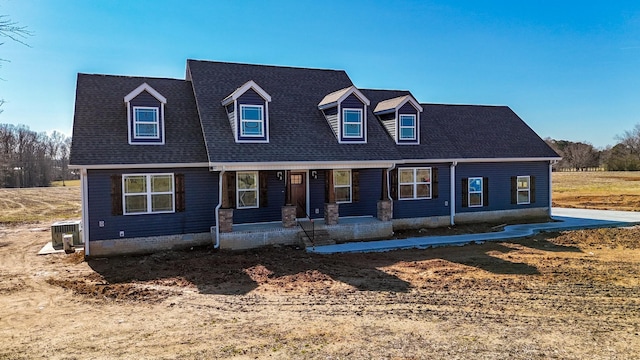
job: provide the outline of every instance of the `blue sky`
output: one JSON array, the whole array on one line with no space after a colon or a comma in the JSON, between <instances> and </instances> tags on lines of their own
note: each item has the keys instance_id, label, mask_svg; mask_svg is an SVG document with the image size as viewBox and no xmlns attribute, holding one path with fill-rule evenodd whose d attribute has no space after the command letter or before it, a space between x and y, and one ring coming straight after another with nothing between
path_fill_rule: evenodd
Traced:
<instances>
[{"instance_id":1,"label":"blue sky","mask_svg":"<svg viewBox=\"0 0 640 360\"><path fill-rule=\"evenodd\" d=\"M420 102L435 103L509 105L542 137L589 142L598 147L616 144L615 136L640 123L640 3L635 1L265 1L172 1L0 0L0 14L5 14L33 32L28 47L6 40L0 47L0 58L9 60L0 66L0 98L5 99L0 123L24 124L37 131L58 130L71 135L76 77L77 72L160 77L184 78L186 58L196 59L346 70L359 88L408 89Z\"/></svg>"}]
</instances>

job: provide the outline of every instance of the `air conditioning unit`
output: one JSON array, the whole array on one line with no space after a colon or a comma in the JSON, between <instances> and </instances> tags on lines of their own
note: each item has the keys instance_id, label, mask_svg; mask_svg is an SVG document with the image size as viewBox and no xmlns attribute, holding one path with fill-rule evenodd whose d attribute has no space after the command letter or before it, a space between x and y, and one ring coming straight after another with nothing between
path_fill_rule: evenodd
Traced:
<instances>
[{"instance_id":1,"label":"air conditioning unit","mask_svg":"<svg viewBox=\"0 0 640 360\"><path fill-rule=\"evenodd\" d=\"M59 249L63 248L63 237L65 234L69 234L73 236L73 244L74 246L83 244L81 234L81 220L72 220L70 221L60 221L55 223L51 225L52 244L55 249Z\"/></svg>"}]
</instances>

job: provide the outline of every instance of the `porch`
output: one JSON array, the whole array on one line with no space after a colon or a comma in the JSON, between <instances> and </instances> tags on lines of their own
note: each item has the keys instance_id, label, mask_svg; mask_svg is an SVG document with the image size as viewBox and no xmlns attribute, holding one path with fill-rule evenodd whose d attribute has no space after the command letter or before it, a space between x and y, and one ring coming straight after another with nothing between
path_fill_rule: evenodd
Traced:
<instances>
[{"instance_id":1,"label":"porch","mask_svg":"<svg viewBox=\"0 0 640 360\"><path fill-rule=\"evenodd\" d=\"M340 217L337 224L327 225L324 219L304 220L296 220L296 227L284 227L281 221L245 224L233 224L232 232L220 232L220 249L238 250L271 245L296 245L305 246L305 239L311 247L320 245L319 240L324 245L356 240L372 240L388 238L393 235L393 226L391 221L382 221L372 216L362 216L358 217ZM215 242L215 227L211 228L212 237Z\"/></svg>"}]
</instances>

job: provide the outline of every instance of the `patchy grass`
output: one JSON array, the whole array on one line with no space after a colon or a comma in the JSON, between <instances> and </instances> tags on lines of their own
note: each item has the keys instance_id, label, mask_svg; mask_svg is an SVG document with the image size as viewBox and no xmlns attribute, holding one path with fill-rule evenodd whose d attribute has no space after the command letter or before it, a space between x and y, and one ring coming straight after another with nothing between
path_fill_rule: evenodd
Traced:
<instances>
[{"instance_id":1,"label":"patchy grass","mask_svg":"<svg viewBox=\"0 0 640 360\"><path fill-rule=\"evenodd\" d=\"M640 211L640 172L559 172L553 174L553 206L572 208L583 208L611 210Z\"/></svg>"},{"instance_id":2,"label":"patchy grass","mask_svg":"<svg viewBox=\"0 0 640 360\"><path fill-rule=\"evenodd\" d=\"M80 185L80 180L65 180L64 182L62 181L53 181L51 184L51 186L56 187L79 187Z\"/></svg>"},{"instance_id":3,"label":"patchy grass","mask_svg":"<svg viewBox=\"0 0 640 360\"><path fill-rule=\"evenodd\" d=\"M41 222L51 222L61 220L76 219L81 217L80 200L80 187L49 187L46 188L0 189L0 224L13 225Z\"/></svg>"}]
</instances>

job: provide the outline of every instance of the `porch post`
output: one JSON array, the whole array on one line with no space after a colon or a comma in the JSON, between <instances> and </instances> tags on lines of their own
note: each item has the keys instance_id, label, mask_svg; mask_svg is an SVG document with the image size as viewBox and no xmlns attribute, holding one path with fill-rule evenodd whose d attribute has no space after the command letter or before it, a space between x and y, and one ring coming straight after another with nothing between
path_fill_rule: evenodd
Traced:
<instances>
[{"instance_id":1,"label":"porch post","mask_svg":"<svg viewBox=\"0 0 640 360\"><path fill-rule=\"evenodd\" d=\"M326 225L335 225L338 223L339 213L339 207L335 199L335 194L333 170L327 170L326 173L325 183L326 185L326 201L324 205L324 217Z\"/></svg>"},{"instance_id":2,"label":"porch post","mask_svg":"<svg viewBox=\"0 0 640 360\"><path fill-rule=\"evenodd\" d=\"M293 205L286 205L284 206L283 206L281 211L282 215L282 223L284 228L292 228L296 226L296 214L297 206Z\"/></svg>"}]
</instances>

